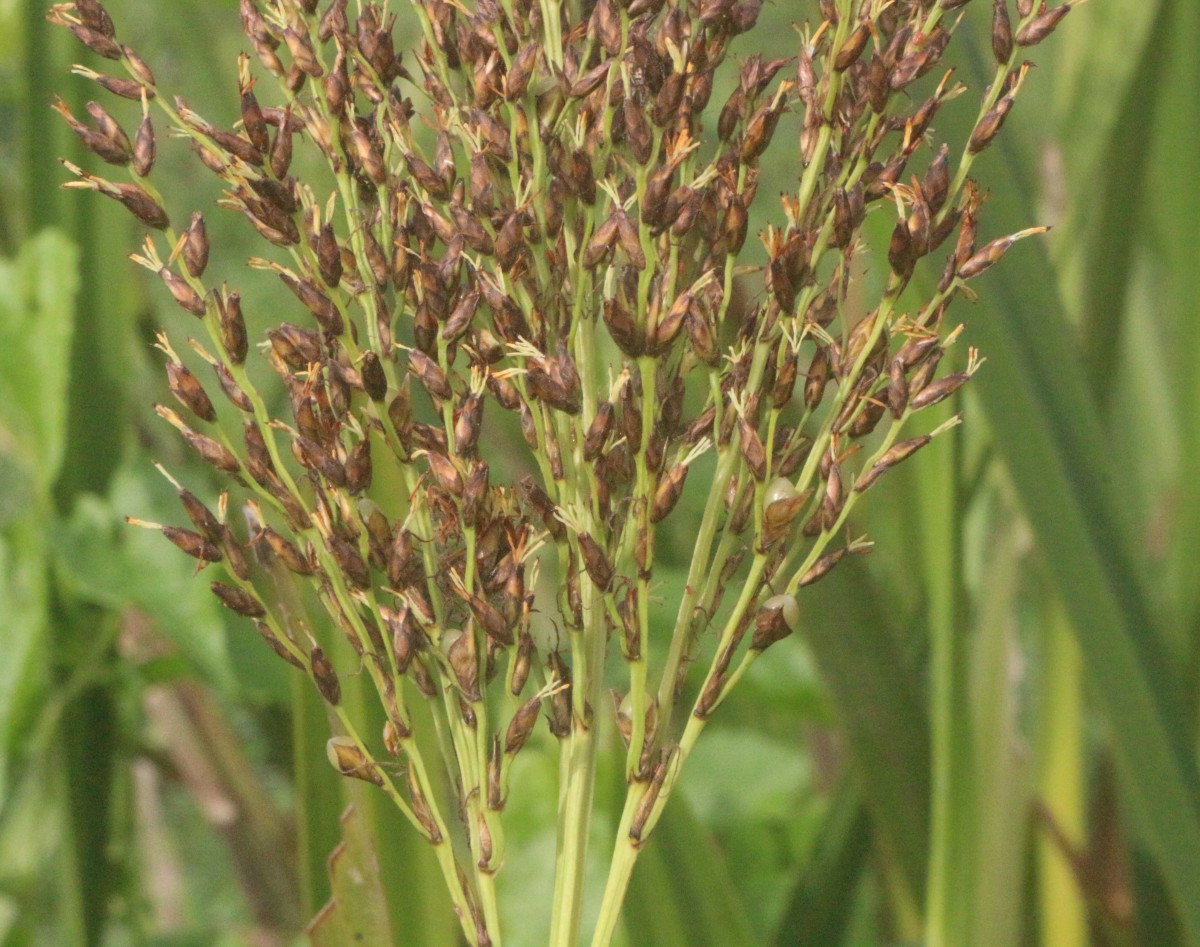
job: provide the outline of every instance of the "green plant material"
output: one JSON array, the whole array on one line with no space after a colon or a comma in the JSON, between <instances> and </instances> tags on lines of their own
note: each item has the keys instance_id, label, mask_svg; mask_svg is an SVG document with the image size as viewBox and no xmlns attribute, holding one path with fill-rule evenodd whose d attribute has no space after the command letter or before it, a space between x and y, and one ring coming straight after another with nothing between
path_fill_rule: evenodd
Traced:
<instances>
[{"instance_id":1,"label":"green plant material","mask_svg":"<svg viewBox=\"0 0 1200 947\"><path fill-rule=\"evenodd\" d=\"M991 279L971 333L988 352L994 381L975 386L1004 459L1064 599L1084 653L1088 679L1106 719L1132 814L1159 864L1192 936L1200 938L1200 784L1187 742L1188 727L1178 674L1169 662L1165 640L1145 599L1145 579L1127 540L1128 529L1109 485L1119 482L1097 420L1062 317L1049 264L1044 255L1032 249L1022 259L1026 276L1018 282L999 275ZM998 195L991 208L1001 220L1026 212Z\"/></svg>"},{"instance_id":2,"label":"green plant material","mask_svg":"<svg viewBox=\"0 0 1200 947\"><path fill-rule=\"evenodd\" d=\"M57 476L65 448L68 365L74 321L77 252L74 244L59 232L43 231L24 244L15 260L0 260L0 420L3 424L3 454L14 478L23 475L28 483L14 481L6 492L5 522L16 518L22 512L21 499L44 497Z\"/></svg>"},{"instance_id":3,"label":"green plant material","mask_svg":"<svg viewBox=\"0 0 1200 947\"><path fill-rule=\"evenodd\" d=\"M872 817L871 837L887 864L902 901L918 904L924 890L927 864L930 800L929 716L926 707L927 686L917 664L902 646L910 621L889 614L882 606L885 597L864 562L851 561L809 592L812 606L803 631L839 718L861 779L861 797Z\"/></svg>"},{"instance_id":4,"label":"green plant material","mask_svg":"<svg viewBox=\"0 0 1200 947\"><path fill-rule=\"evenodd\" d=\"M963 710L970 705L970 655L962 586L962 546L956 523L963 501L960 474L961 445L955 437L956 451L923 457L922 489L919 495L923 570L928 591L928 612L930 647L930 698L932 774L929 872L925 917L927 942L932 947L972 943L973 893L981 882L975 833L980 803L972 718Z\"/></svg>"},{"instance_id":5,"label":"green plant material","mask_svg":"<svg viewBox=\"0 0 1200 947\"><path fill-rule=\"evenodd\" d=\"M300 901L305 917L312 917L330 898L329 880L326 864L329 854L340 841L338 826L329 815L341 811L346 802L340 776L325 764L324 755L330 729L323 702L307 680L294 675L291 681L292 779L296 801L294 817L296 833L298 871L300 884Z\"/></svg>"},{"instance_id":6,"label":"green plant material","mask_svg":"<svg viewBox=\"0 0 1200 947\"><path fill-rule=\"evenodd\" d=\"M352 804L344 812L341 819L343 840L329 856L328 867L332 896L308 927L309 940L313 947L344 947L351 944L396 944L388 918L376 847L377 842Z\"/></svg>"},{"instance_id":7,"label":"green plant material","mask_svg":"<svg viewBox=\"0 0 1200 947\"><path fill-rule=\"evenodd\" d=\"M979 577L981 598L974 616L970 654L970 720L977 804L972 820L975 826L971 857L977 866L973 889L962 893L969 901L969 937L956 943L995 947L1015 947L1023 943L1030 816L1033 805L1032 768L1023 728L1025 677L1013 671L1022 659L1022 644L1019 633L1019 582L1028 536L1024 523L998 504L985 540L989 550L984 572ZM998 890L1009 892L1005 898L995 897Z\"/></svg>"},{"instance_id":8,"label":"green plant material","mask_svg":"<svg viewBox=\"0 0 1200 947\"><path fill-rule=\"evenodd\" d=\"M0 827L10 842L9 819L20 818L18 794L27 803L32 800L19 785L38 776L40 758L61 759L61 750L38 742L45 718L41 710L52 681L49 630L52 604L49 567L53 550L45 528L55 515L50 491L63 457L66 434L65 401L76 289L74 244L55 231L43 231L27 242L14 260L0 260L0 625L4 630L5 658L0 664ZM53 893L60 934L86 936L86 885L78 885L80 865L60 876L59 890ZM57 828L73 841L70 831L58 822L55 809L43 827L48 836ZM35 886L38 878L17 874L8 882L14 887ZM65 803L65 793L48 792L51 803ZM38 822L25 822L26 832L37 835ZM44 836L34 848L44 852Z\"/></svg>"},{"instance_id":9,"label":"green plant material","mask_svg":"<svg viewBox=\"0 0 1200 947\"><path fill-rule=\"evenodd\" d=\"M1200 146L1187 132L1188 123L1200 120L1200 107L1180 85L1200 80L1196 58L1188 54L1189 40L1200 33L1200 17L1194 4L1172 0L1165 5L1163 34L1169 34L1160 49L1164 62L1150 164L1147 174L1145 228L1140 232L1139 259L1144 268L1151 318L1164 307L1178 314L1175 325L1154 353L1156 368L1167 366L1171 399L1165 418L1155 418L1160 424L1169 417L1178 457L1162 501L1167 508L1154 511L1167 523L1168 571L1176 631L1172 642L1183 651L1187 669L1191 746L1195 747L1200 699L1195 668L1200 666L1200 597L1196 589L1195 564L1200 553L1200 493L1193 475L1200 458L1200 426L1195 405L1200 404L1200 388L1194 368L1196 354L1200 352L1200 334L1191 315L1200 283L1192 262L1200 231L1197 227L1197 200L1190 190L1179 191L1176 182L1200 171Z\"/></svg>"},{"instance_id":10,"label":"green plant material","mask_svg":"<svg viewBox=\"0 0 1200 947\"><path fill-rule=\"evenodd\" d=\"M1038 792L1047 819L1053 820L1054 832L1043 834L1038 843L1038 872L1040 907L1041 943L1058 947L1085 947L1088 943L1087 906L1077 878L1085 839L1085 789L1083 733L1083 669L1080 651L1059 598L1048 593L1042 619L1042 647L1045 684L1038 716L1040 740L1037 756L1039 767Z\"/></svg>"},{"instance_id":11,"label":"green plant material","mask_svg":"<svg viewBox=\"0 0 1200 947\"><path fill-rule=\"evenodd\" d=\"M627 904L624 924L630 947L746 947L761 942L756 937L720 846L691 811L685 800L678 800L660 822L656 845L650 847L640 861Z\"/></svg>"},{"instance_id":12,"label":"green plant material","mask_svg":"<svg viewBox=\"0 0 1200 947\"><path fill-rule=\"evenodd\" d=\"M773 942L779 947L828 947L845 943L872 847L872 823L863 799L858 777L851 775L844 778L837 786L811 852L796 880Z\"/></svg>"},{"instance_id":13,"label":"green plant material","mask_svg":"<svg viewBox=\"0 0 1200 947\"><path fill-rule=\"evenodd\" d=\"M1108 139L1103 174L1097 175L1096 186L1101 189L1098 219L1092 224L1082 280L1083 296L1085 363L1093 397L1102 410L1111 403L1117 391L1113 382L1119 367L1119 356L1126 327L1126 307L1122 305L1130 290L1140 247L1138 236L1146 231L1142 213L1148 209L1147 194L1151 150L1140 145L1151 138L1160 120L1157 111L1165 105L1163 97L1152 93L1166 87L1162 76L1172 57L1164 53L1180 25L1173 22L1172 10L1179 4L1159 3L1147 40L1120 101L1120 108Z\"/></svg>"},{"instance_id":14,"label":"green plant material","mask_svg":"<svg viewBox=\"0 0 1200 947\"><path fill-rule=\"evenodd\" d=\"M5 629L6 657L0 664L0 798L4 798L8 763L21 751L20 740L29 733L32 715L48 682L45 630L50 606L46 567L49 554L45 526L53 514L49 493L63 455L66 431L65 394L76 285L74 278L75 248L61 235L48 230L26 244L15 261L0 260L0 485L0 560L3 564L0 598L0 621Z\"/></svg>"},{"instance_id":15,"label":"green plant material","mask_svg":"<svg viewBox=\"0 0 1200 947\"><path fill-rule=\"evenodd\" d=\"M150 479L159 479L152 469L141 472L121 470L114 480L111 500L84 495L77 502L72 516L56 530L55 545L61 587L73 597L117 612L134 606L151 618L164 636L178 647L187 667L226 694L233 690L235 671L230 657L223 617L217 604L192 578L194 571L185 561L163 561L160 539L146 531L130 529L117 512L132 508L146 513L159 507L166 513L169 494ZM279 669L269 666L268 674Z\"/></svg>"}]
</instances>

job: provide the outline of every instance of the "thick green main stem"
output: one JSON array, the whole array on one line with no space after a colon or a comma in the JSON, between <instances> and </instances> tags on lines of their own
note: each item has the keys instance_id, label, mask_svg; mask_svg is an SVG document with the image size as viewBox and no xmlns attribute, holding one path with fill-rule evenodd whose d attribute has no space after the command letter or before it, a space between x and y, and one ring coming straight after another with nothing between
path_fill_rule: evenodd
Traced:
<instances>
[{"instance_id":1,"label":"thick green main stem","mask_svg":"<svg viewBox=\"0 0 1200 947\"><path fill-rule=\"evenodd\" d=\"M560 790L558 820L558 844L549 947L574 947L580 930L588 835L590 830L595 783L597 733L594 720L584 714L598 705L602 680L606 633L600 593L589 582L586 586L584 606L587 625L582 635L586 656L584 671L573 694L572 725L570 734L565 738L560 759Z\"/></svg>"}]
</instances>

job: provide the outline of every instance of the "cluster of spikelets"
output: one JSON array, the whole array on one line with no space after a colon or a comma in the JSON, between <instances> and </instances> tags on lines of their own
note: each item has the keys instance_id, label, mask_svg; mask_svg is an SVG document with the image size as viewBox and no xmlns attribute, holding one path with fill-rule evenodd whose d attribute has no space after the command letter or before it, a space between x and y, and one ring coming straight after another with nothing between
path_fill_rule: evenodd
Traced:
<instances>
[{"instance_id":1,"label":"cluster of spikelets","mask_svg":"<svg viewBox=\"0 0 1200 947\"><path fill-rule=\"evenodd\" d=\"M500 940L494 887L511 763L543 716L564 752L555 937L568 944L578 930L578 890L603 689L615 682L616 723L626 742L629 794L616 845L635 852L649 832L701 727L751 661L800 624L796 593L868 543L850 537L846 520L858 497L938 432L900 434L916 413L956 392L979 365L974 353L954 371L937 371L957 333L942 323L949 301L1028 231L976 247L980 197L967 172L1000 129L1028 70L1021 51L1045 38L1071 8L995 1L991 13L996 70L968 142L956 152L928 141L940 108L964 91L939 64L968 0L820 0L790 59L732 58L736 39L754 26L763 0L411 0L422 34L407 65L380 3L349 13L346 0L241 0L242 27L275 100L260 102L249 56L241 58L239 121L223 128L161 93L147 64L120 39L98 0L75 0L49 14L123 74L76 70L142 110L132 138L103 106L89 102L90 124L55 106L90 150L133 176L118 184L68 164L79 186L113 197L156 232L139 257L209 336L189 344L221 390L220 407L163 336L170 388L184 410L157 408L201 457L231 481L245 531L179 488L192 528L155 527L189 555L226 570L211 589L285 660L311 676L337 719L329 757L340 772L381 786L437 851L467 937L475 945ZM148 177L155 160L154 106L224 187L223 207L240 213L273 250L250 265L277 273L291 310L258 347L287 396L257 392L244 368L252 348L237 291L205 283L208 239L200 212L180 233ZM693 489L703 512L674 627L650 627L657 533L680 499L693 463L713 452L712 474ZM753 247L745 247L762 161L782 127L799 179ZM333 655L370 676L387 716L381 739L360 733L344 709ZM862 226L871 211L897 221L872 265L888 272L881 297L865 304L858 277L870 251ZM596 942L614 919L629 872L614 868ZM414 733L413 701L429 701L440 735ZM318 154L320 173L293 174L293 148ZM928 292L904 291L926 265ZM440 747L446 781L423 758ZM715 85L734 89L724 102L710 102Z\"/></svg>"}]
</instances>

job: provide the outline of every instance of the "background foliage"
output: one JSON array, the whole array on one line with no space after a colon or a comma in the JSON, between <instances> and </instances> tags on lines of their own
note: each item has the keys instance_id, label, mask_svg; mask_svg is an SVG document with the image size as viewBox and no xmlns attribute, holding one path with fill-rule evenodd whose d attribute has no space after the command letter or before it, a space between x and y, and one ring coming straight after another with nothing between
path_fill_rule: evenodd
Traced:
<instances>
[{"instance_id":1,"label":"background foliage","mask_svg":"<svg viewBox=\"0 0 1200 947\"><path fill-rule=\"evenodd\" d=\"M706 735L636 875L623 937L633 945L1054 945L1200 945L1200 777L1196 774L1200 668L1200 395L1200 324L1190 306L1200 295L1200 138L1200 7L1188 0L1092 0L1036 51L1038 64L998 145L978 170L989 186L988 236L1052 222L1050 237L1024 243L978 284L982 301L955 310L988 360L961 407L969 423L903 468L867 507L862 524L880 548L804 594L805 634L771 650ZM346 859L373 862L396 944L452 944L442 886L397 820L325 766L322 709L244 626L230 624L185 562L152 534L124 527L123 514L176 522L174 495L151 464L189 465L148 409L161 387L151 328L181 319L123 258L137 237L126 217L97 201L59 190L58 154L80 158L47 105L56 91L81 103L94 93L65 71L81 52L45 25L39 2L0 1L0 650L0 945L287 944L330 895L325 856L344 835ZM169 87L186 88L199 112L226 113L240 41L234 0L164 4L111 0L112 15ZM532 745L519 762L547 792L513 795L513 851L502 897L530 920L509 942L542 943L552 860L554 748ZM786 54L797 5L775 0L752 37ZM239 226L214 213L209 230L231 277L248 253ZM978 60L962 60L958 77L978 87L987 53L985 0L968 6ZM201 207L211 186L170 147L171 177ZM797 171L781 163L772 172L783 188ZM245 285L248 313L268 306ZM337 820L354 791L355 821ZM946 123L974 118L947 108Z\"/></svg>"}]
</instances>

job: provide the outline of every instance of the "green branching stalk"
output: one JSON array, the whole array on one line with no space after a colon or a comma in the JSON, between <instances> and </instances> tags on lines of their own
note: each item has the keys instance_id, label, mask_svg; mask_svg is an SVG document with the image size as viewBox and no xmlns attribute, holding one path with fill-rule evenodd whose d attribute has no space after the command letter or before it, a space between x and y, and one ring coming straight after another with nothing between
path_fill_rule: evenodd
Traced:
<instances>
[{"instance_id":1,"label":"green branching stalk","mask_svg":"<svg viewBox=\"0 0 1200 947\"><path fill-rule=\"evenodd\" d=\"M468 943L499 946L508 919L497 892L513 760L543 718L560 751L551 945L573 947L581 940L588 843L611 685L627 785L593 946L610 944L633 869L710 718L769 645L803 627L803 589L870 545L849 522L865 490L956 420L923 434L923 409L955 394L982 362L939 374L939 361L956 336L945 310L966 285L1032 229L976 247L981 193L969 178L972 162L998 132L1026 73L1022 52L1048 35L1071 4L1025 14L1013 28L994 6L997 70L962 158L951 170L948 145L924 155L940 108L962 92L941 64L965 0L819 0L792 59L767 60L737 43L757 23L761 0L411 0L421 32L416 51L398 49L387 5L313 0L243 0L240 13L250 52L239 61L239 123L222 129L165 93L96 0L57 4L49 15L123 75L80 71L134 105L134 135L101 106L89 106L90 124L55 106L89 149L132 175L121 184L68 165L80 187L115 198L154 231L138 257L209 336L191 347L216 375L220 405L163 336L171 392L183 408L157 407L202 459L228 478L241 519L223 502L214 513L180 487L191 528L152 525L190 556L225 573L212 590L317 688L337 724L328 751L338 773L377 786L434 851ZM156 146L152 109L222 183L221 208L243 215L265 243L250 267L283 285L265 342L252 346L238 294L210 276L204 214L176 229L177 195L149 184ZM687 491L703 503L690 563L669 629L651 623L661 528ZM766 257L747 250L764 155L785 146L787 114L798 119L800 170L759 237ZM387 718L382 735L369 733L341 697L339 674L359 672ZM874 246L867 214L896 219L889 245ZM688 483L693 464L711 450L716 463L710 484ZM918 266L942 275L925 299L909 286ZM271 389L257 390L246 364L252 353L269 367ZM887 273L884 290L871 301L860 273L871 268ZM724 103L709 102L726 72L734 91Z\"/></svg>"}]
</instances>

